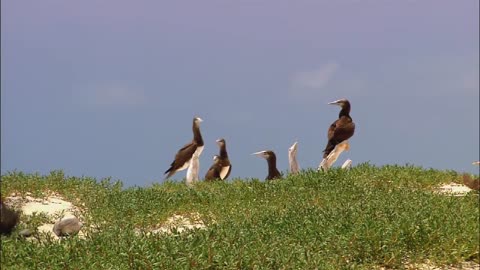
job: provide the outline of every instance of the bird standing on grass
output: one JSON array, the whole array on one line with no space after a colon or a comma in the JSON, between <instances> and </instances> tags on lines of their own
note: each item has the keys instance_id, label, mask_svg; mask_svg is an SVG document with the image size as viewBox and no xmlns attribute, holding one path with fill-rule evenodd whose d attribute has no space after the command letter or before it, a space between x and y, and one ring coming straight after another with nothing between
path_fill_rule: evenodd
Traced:
<instances>
[{"instance_id":1,"label":"bird standing on grass","mask_svg":"<svg viewBox=\"0 0 480 270\"><path fill-rule=\"evenodd\" d=\"M341 99L327 104L333 105L337 105L341 107L341 110L339 114L339 118L334 122L330 126L328 130L328 141L326 146L323 152L324 152L323 158L326 158L335 147L337 145L344 141L349 139L354 135L355 125L350 115L351 108L350 103L347 99Z\"/></svg>"},{"instance_id":2,"label":"bird standing on grass","mask_svg":"<svg viewBox=\"0 0 480 270\"><path fill-rule=\"evenodd\" d=\"M192 158L196 158L198 161L198 158L202 152L204 147L204 142L200 130L200 124L203 120L196 116L193 120L193 128L192 126L193 134L193 140L189 143L184 146L176 153L174 161L171 164L169 169L165 171L165 174L169 173L166 178L168 178L175 174L176 172L184 170L188 168L191 164Z\"/></svg>"},{"instance_id":3,"label":"bird standing on grass","mask_svg":"<svg viewBox=\"0 0 480 270\"><path fill-rule=\"evenodd\" d=\"M219 147L219 153L220 173L220 179L224 180L225 179L229 176L232 168L232 166L229 160L228 155L226 148L226 143L225 139L221 138L221 139L216 140L217 144Z\"/></svg>"},{"instance_id":4,"label":"bird standing on grass","mask_svg":"<svg viewBox=\"0 0 480 270\"><path fill-rule=\"evenodd\" d=\"M282 177L281 173L278 170L276 166L276 156L274 152L270 150L266 150L264 151L260 151L252 154L252 155L256 155L261 157L267 160L268 166L268 174L265 180L281 179Z\"/></svg>"}]
</instances>

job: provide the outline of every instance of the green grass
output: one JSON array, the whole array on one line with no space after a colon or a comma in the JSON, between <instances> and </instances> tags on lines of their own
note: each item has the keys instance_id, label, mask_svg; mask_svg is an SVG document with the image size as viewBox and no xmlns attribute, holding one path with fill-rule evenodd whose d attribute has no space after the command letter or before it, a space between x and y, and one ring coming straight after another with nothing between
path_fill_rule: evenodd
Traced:
<instances>
[{"instance_id":1,"label":"green grass","mask_svg":"<svg viewBox=\"0 0 480 270\"><path fill-rule=\"evenodd\" d=\"M478 261L479 243L479 195L473 192L464 197L454 197L436 194L431 190L442 183L452 182L460 177L455 171L427 170L412 166L391 166L377 167L363 163L349 171L335 169L325 173L309 171L274 182L265 182L254 179L236 179L230 182L199 183L192 189L181 183L168 182L144 188L135 187L124 189L120 183L106 179L97 182L94 178L65 177L60 170L45 176L12 172L2 176L2 197L14 192L27 192L38 193L47 190L54 190L76 205L80 202L85 204L87 220L84 229L93 224L101 226L99 231L91 230L86 239L74 237L57 242L47 240L37 241L25 241L14 236L2 237L2 269L316 269L369 269L382 266L401 269L406 261L413 263L429 260L437 265L455 264L475 257ZM199 212L208 228L180 234L160 235L134 234L134 228L150 228L162 223L173 214L186 214ZM28 218L22 217L22 221L31 222Z\"/></svg>"}]
</instances>

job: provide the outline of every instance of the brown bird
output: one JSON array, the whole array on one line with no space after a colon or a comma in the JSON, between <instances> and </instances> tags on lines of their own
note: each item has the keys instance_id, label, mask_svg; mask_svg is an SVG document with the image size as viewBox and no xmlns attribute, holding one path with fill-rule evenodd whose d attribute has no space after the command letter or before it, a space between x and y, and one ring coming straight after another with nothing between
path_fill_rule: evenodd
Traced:
<instances>
[{"instance_id":1,"label":"brown bird","mask_svg":"<svg viewBox=\"0 0 480 270\"><path fill-rule=\"evenodd\" d=\"M474 179L472 179L470 175L466 174L463 174L463 181L464 185L470 188L471 189L478 191L480 191L480 178Z\"/></svg>"},{"instance_id":2,"label":"brown bird","mask_svg":"<svg viewBox=\"0 0 480 270\"><path fill-rule=\"evenodd\" d=\"M228 155L226 148L226 144L225 139L221 138L221 139L216 140L217 144L219 147L219 154L220 174L220 179L224 180L225 179L229 176L232 168L232 166L229 160Z\"/></svg>"},{"instance_id":3,"label":"brown bird","mask_svg":"<svg viewBox=\"0 0 480 270\"><path fill-rule=\"evenodd\" d=\"M220 156L216 155L214 155L213 159L214 163L211 166L207 172L205 176L205 181L213 181L219 179L221 179L220 174L221 171Z\"/></svg>"},{"instance_id":4,"label":"brown bird","mask_svg":"<svg viewBox=\"0 0 480 270\"><path fill-rule=\"evenodd\" d=\"M252 155L256 155L261 157L267 160L268 166L268 174L265 180L281 179L282 177L281 173L280 173L276 167L276 156L274 152L270 150L266 150L264 151L260 151L252 154Z\"/></svg>"},{"instance_id":5,"label":"brown bird","mask_svg":"<svg viewBox=\"0 0 480 270\"><path fill-rule=\"evenodd\" d=\"M19 214L14 211L10 209L5 205L1 199L0 200L0 234L3 235L8 235L13 231L14 227L18 224L19 220Z\"/></svg>"},{"instance_id":6,"label":"brown bird","mask_svg":"<svg viewBox=\"0 0 480 270\"><path fill-rule=\"evenodd\" d=\"M348 139L353 136L355 129L355 125L351 118L349 114L351 109L350 102L346 99L341 99L327 104L333 105L337 105L342 108L339 114L339 118L334 122L331 125L328 130L328 142L325 148L323 158L326 158L335 147L338 144Z\"/></svg>"},{"instance_id":7,"label":"brown bird","mask_svg":"<svg viewBox=\"0 0 480 270\"><path fill-rule=\"evenodd\" d=\"M200 124L203 120L196 116L193 120L193 126L192 128L194 137L192 141L184 146L176 153L174 161L171 164L169 169L165 171L165 174L169 173L166 178L168 178L175 174L176 172L187 169L190 165L192 158L195 154L198 158L203 151L204 145L202 136L200 130Z\"/></svg>"}]
</instances>

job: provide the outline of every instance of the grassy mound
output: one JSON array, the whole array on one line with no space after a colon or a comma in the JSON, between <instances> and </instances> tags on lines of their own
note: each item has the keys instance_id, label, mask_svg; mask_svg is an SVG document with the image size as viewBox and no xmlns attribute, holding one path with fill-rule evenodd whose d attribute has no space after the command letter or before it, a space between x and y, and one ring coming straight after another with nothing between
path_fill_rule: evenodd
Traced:
<instances>
[{"instance_id":1,"label":"grassy mound","mask_svg":"<svg viewBox=\"0 0 480 270\"><path fill-rule=\"evenodd\" d=\"M478 257L479 247L479 214L478 193L472 192L463 197L446 196L434 192L434 187L460 179L456 172L428 170L412 166L388 166L380 167L364 164L347 171L334 169L326 173L306 171L279 181L265 182L254 179L235 179L229 182L199 183L190 189L181 183L168 182L143 188L135 187L123 189L121 183L106 179L98 181L92 178L65 177L61 171L55 171L46 176L13 172L2 176L2 198L13 192L38 194L48 191L55 191L74 204L84 209L86 238L71 237L58 242L45 239L29 241L12 236L2 238L2 269L182 269L189 268L252 269L340 269L345 268L370 269L383 266L397 268L406 264L428 260L437 265L453 264ZM179 214L187 216L197 212L206 228L171 234L151 234L147 232L163 223L172 215ZM22 216L22 228L36 220Z\"/></svg>"}]
</instances>

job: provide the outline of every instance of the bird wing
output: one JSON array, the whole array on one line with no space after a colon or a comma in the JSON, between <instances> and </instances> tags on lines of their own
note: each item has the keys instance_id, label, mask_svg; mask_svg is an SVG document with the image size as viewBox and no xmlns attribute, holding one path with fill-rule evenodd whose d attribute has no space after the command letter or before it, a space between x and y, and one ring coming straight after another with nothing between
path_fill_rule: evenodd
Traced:
<instances>
[{"instance_id":1,"label":"bird wing","mask_svg":"<svg viewBox=\"0 0 480 270\"><path fill-rule=\"evenodd\" d=\"M337 122L340 120L337 120L331 124L328 130L328 140L331 140L334 136L337 125Z\"/></svg>"},{"instance_id":2,"label":"bird wing","mask_svg":"<svg viewBox=\"0 0 480 270\"><path fill-rule=\"evenodd\" d=\"M174 161L171 163L170 167L164 174L169 173L167 177L169 177L175 173L178 170L184 166L186 162L187 162L191 159L197 148L197 144L193 141L192 142L185 145L176 153Z\"/></svg>"},{"instance_id":3,"label":"bird wing","mask_svg":"<svg viewBox=\"0 0 480 270\"><path fill-rule=\"evenodd\" d=\"M210 180L219 179L220 177L220 168L218 164L219 163L214 163L209 169L206 174L205 176L205 180Z\"/></svg>"},{"instance_id":4,"label":"bird wing","mask_svg":"<svg viewBox=\"0 0 480 270\"><path fill-rule=\"evenodd\" d=\"M348 139L353 135L355 128L355 124L349 119L341 118L332 123L328 131L328 140L336 139L335 140L335 141L340 142Z\"/></svg>"}]
</instances>

